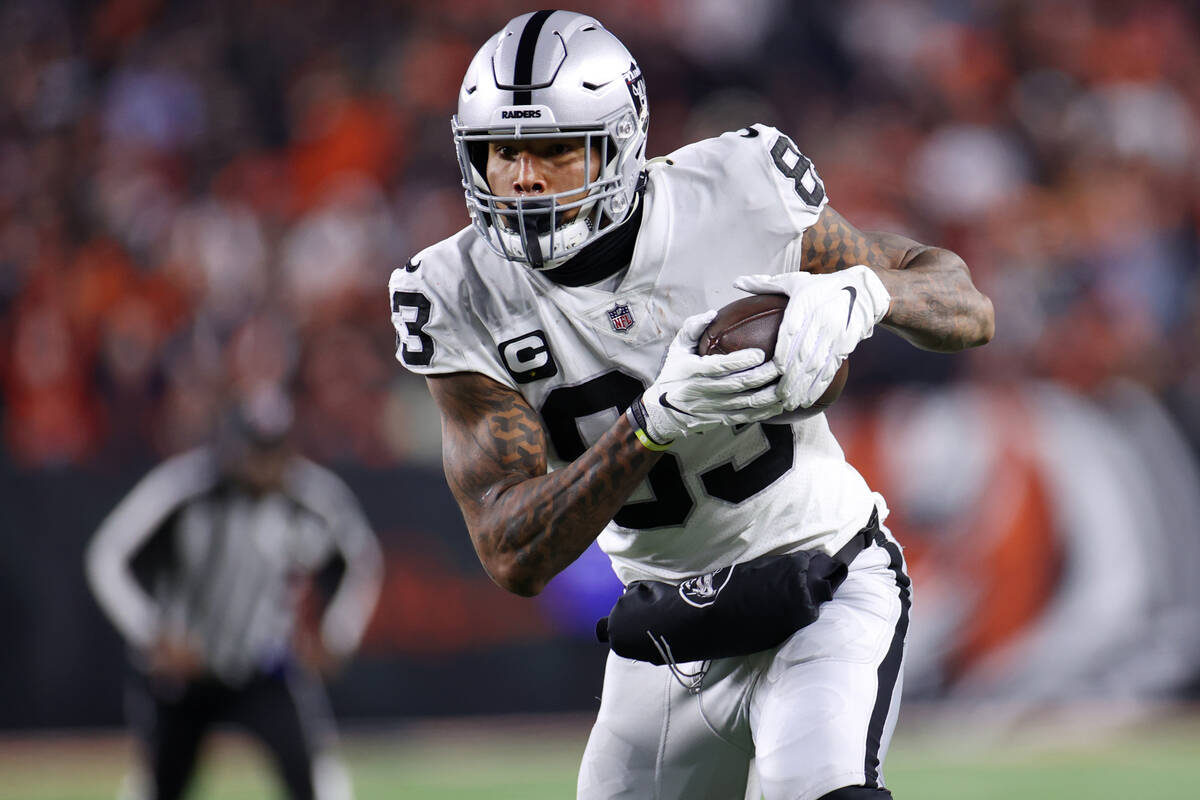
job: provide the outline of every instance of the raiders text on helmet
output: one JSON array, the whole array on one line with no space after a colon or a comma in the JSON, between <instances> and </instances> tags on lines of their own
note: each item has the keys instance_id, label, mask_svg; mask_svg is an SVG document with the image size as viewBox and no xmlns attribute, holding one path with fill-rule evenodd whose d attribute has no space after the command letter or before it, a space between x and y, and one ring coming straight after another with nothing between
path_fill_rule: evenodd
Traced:
<instances>
[{"instance_id":1,"label":"raiders text on helmet","mask_svg":"<svg viewBox=\"0 0 1200 800\"><path fill-rule=\"evenodd\" d=\"M452 124L468 209L475 227L494 250L506 258L542 269L556 267L591 241L611 231L627 219L636 201L639 175L644 165L648 118L645 86L640 70L626 48L594 18L567 11L537 11L514 18L478 51L467 71ZM589 160L597 152L601 163L598 178L591 182L586 168L583 185L553 194L507 197L494 194L486 180L488 142L566 136L583 138ZM569 222L563 219L573 208L579 211Z\"/></svg>"},{"instance_id":2,"label":"raiders text on helmet","mask_svg":"<svg viewBox=\"0 0 1200 800\"><path fill-rule=\"evenodd\" d=\"M526 109L508 110L506 109L501 111L501 119L516 119L541 118L541 109Z\"/></svg>"}]
</instances>

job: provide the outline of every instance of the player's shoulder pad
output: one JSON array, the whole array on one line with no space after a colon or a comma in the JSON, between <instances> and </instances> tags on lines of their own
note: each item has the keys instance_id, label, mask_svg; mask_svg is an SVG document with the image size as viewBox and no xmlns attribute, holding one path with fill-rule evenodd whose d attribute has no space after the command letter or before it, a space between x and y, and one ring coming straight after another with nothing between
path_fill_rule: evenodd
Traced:
<instances>
[{"instance_id":1,"label":"player's shoulder pad","mask_svg":"<svg viewBox=\"0 0 1200 800\"><path fill-rule=\"evenodd\" d=\"M454 287L461 284L463 265L461 234L438 242L420 251L407 259L405 263L393 270L389 279L389 288L393 290L400 288L420 289L437 292L439 288Z\"/></svg>"},{"instance_id":2,"label":"player's shoulder pad","mask_svg":"<svg viewBox=\"0 0 1200 800\"><path fill-rule=\"evenodd\" d=\"M742 192L750 205L756 208L768 197L774 198L774 204L787 218L789 226L801 231L813 223L827 201L825 187L813 163L787 134L769 125L758 123L686 146L667 156L666 162L699 169L725 191Z\"/></svg>"},{"instance_id":3,"label":"player's shoulder pad","mask_svg":"<svg viewBox=\"0 0 1200 800\"><path fill-rule=\"evenodd\" d=\"M481 244L473 229L467 228L455 235L419 252L393 271L389 280L389 297L392 323L397 335L397 358L411 371L421 374L444 374L452 372L480 372L493 377L497 372L497 359L488 329L480 319L481 310L489 301L488 290L477 269L474 252Z\"/></svg>"},{"instance_id":4,"label":"player's shoulder pad","mask_svg":"<svg viewBox=\"0 0 1200 800\"><path fill-rule=\"evenodd\" d=\"M470 261L466 254L470 247L472 230L468 228L451 237L440 241L418 252L406 260L404 264L394 269L389 277L388 292L393 314L397 311L397 303L404 304L406 298L421 297L413 305L432 303L440 308L440 313L455 317L471 307L471 287L477 283L470 274Z\"/></svg>"},{"instance_id":5,"label":"player's shoulder pad","mask_svg":"<svg viewBox=\"0 0 1200 800\"><path fill-rule=\"evenodd\" d=\"M725 133L715 139L725 147L736 152L747 152L754 162L765 169L766 176L785 194L792 194L806 207L819 210L827 201L824 185L812 161L802 152L793 139L779 129L758 122L738 130Z\"/></svg>"}]
</instances>

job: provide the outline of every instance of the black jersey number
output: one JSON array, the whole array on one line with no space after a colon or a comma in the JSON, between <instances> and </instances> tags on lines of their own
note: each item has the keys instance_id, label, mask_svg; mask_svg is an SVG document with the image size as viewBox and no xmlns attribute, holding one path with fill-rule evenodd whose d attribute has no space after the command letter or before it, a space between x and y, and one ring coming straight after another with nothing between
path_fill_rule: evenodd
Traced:
<instances>
[{"instance_id":1,"label":"black jersey number","mask_svg":"<svg viewBox=\"0 0 1200 800\"><path fill-rule=\"evenodd\" d=\"M743 501L763 490L792 468L794 461L794 440L791 426L782 424L759 424L758 428L765 437L767 449L739 469L730 461L701 473L700 480L706 491L710 496L735 504ZM746 435L749 431L743 431L741 435Z\"/></svg>"},{"instance_id":2,"label":"black jersey number","mask_svg":"<svg viewBox=\"0 0 1200 800\"><path fill-rule=\"evenodd\" d=\"M407 365L426 366L430 364L434 350L434 341L423 329L430 318L431 306L430 302L421 292L394 291L392 297L392 312L397 313L404 309L413 309L416 313L413 320L403 320L407 337L417 339L420 345L420 350L410 349L410 342L400 338L397 331L402 358Z\"/></svg>"},{"instance_id":3,"label":"black jersey number","mask_svg":"<svg viewBox=\"0 0 1200 800\"><path fill-rule=\"evenodd\" d=\"M781 173L792 180L795 192L808 206L818 207L825 197L825 190L813 167L811 160L803 154L788 136L781 133L772 146L771 155L774 163Z\"/></svg>"},{"instance_id":4,"label":"black jersey number","mask_svg":"<svg viewBox=\"0 0 1200 800\"><path fill-rule=\"evenodd\" d=\"M575 386L559 387L549 393L541 411L551 441L561 459L571 461L582 455L588 446L579 430L578 419L610 409L622 413L645 388L639 379L615 369ZM695 505L683 479L678 457L670 453L665 453L646 476L655 499L628 503L613 516L616 522L625 527L643 529L682 525Z\"/></svg>"},{"instance_id":5,"label":"black jersey number","mask_svg":"<svg viewBox=\"0 0 1200 800\"><path fill-rule=\"evenodd\" d=\"M646 389L640 379L614 369L576 386L557 387L549 394L541 410L551 442L562 459L569 461L582 456L588 445L581 434L578 422L582 418L611 409L622 414L632 401ZM711 468L699 476L707 495L731 503L738 503L766 488L790 469L794 460L794 443L790 425L761 425L767 444L767 450L739 468L730 462ZM684 480L679 457L669 452L664 454L646 477L654 499L627 503L614 516L614 521L624 527L642 530L683 524L696 504Z\"/></svg>"}]
</instances>

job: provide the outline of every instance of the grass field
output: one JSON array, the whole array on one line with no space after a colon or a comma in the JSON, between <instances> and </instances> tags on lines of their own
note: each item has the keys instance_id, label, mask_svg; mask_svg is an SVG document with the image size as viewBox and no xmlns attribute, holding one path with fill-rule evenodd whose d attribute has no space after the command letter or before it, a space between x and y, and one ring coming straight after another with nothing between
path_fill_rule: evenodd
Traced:
<instances>
[{"instance_id":1,"label":"grass field","mask_svg":"<svg viewBox=\"0 0 1200 800\"><path fill-rule=\"evenodd\" d=\"M1110 713L1078 713L1015 726L981 728L976 722L988 714L947 717L916 714L899 729L887 767L888 782L899 800L1072 800L1129 800L1144 798L1200 798L1194 775L1200 762L1200 715L1173 713L1119 718ZM574 775L590 720L581 716L412 723L391 729L348 732L344 748L359 800L431 799L444 800L548 800L574 797ZM128 741L115 734L88 736L0 737L0 797L4 800L111 800L132 754ZM225 734L212 747L189 800L263 800L280 796L273 777L244 739Z\"/></svg>"}]
</instances>

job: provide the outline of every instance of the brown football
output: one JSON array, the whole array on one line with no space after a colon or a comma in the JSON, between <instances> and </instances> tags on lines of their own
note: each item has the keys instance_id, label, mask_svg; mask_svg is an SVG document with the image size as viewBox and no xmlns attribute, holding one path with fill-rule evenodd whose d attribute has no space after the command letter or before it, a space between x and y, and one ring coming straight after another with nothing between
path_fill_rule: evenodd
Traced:
<instances>
[{"instance_id":1,"label":"brown football","mask_svg":"<svg viewBox=\"0 0 1200 800\"><path fill-rule=\"evenodd\" d=\"M701 335L697 348L698 355L730 353L749 348L761 348L768 358L773 354L788 297L781 294L752 294L723 306ZM826 392L808 409L801 408L774 418L781 421L786 417L788 421L808 417L825 410L840 396L848 375L848 360L842 362Z\"/></svg>"}]
</instances>

